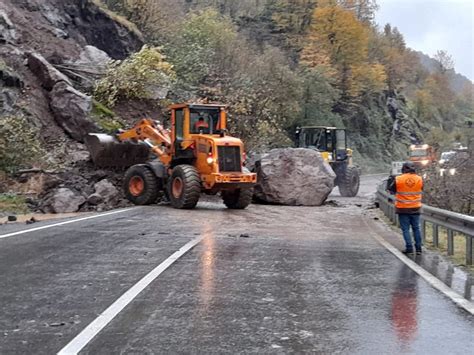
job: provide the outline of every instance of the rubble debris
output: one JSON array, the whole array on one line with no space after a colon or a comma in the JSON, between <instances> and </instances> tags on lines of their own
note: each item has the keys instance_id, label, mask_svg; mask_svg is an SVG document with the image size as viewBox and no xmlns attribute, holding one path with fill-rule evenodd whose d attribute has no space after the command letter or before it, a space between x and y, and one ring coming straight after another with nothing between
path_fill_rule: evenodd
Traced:
<instances>
[{"instance_id":1,"label":"rubble debris","mask_svg":"<svg viewBox=\"0 0 474 355\"><path fill-rule=\"evenodd\" d=\"M38 222L38 220L34 217L32 217L24 223L28 224L26 225L32 224Z\"/></svg>"},{"instance_id":2,"label":"rubble debris","mask_svg":"<svg viewBox=\"0 0 474 355\"><path fill-rule=\"evenodd\" d=\"M95 190L95 194L92 195L97 195L103 199L104 200L109 202L110 203L114 204L118 201L119 197L119 192L117 188L108 180L104 179L94 185Z\"/></svg>"},{"instance_id":3,"label":"rubble debris","mask_svg":"<svg viewBox=\"0 0 474 355\"><path fill-rule=\"evenodd\" d=\"M46 212L55 213L69 213L76 212L81 208L79 207L87 201L83 196L77 195L71 190L63 187L58 189L54 191L53 195L46 201L44 209L46 209L45 213Z\"/></svg>"}]
</instances>

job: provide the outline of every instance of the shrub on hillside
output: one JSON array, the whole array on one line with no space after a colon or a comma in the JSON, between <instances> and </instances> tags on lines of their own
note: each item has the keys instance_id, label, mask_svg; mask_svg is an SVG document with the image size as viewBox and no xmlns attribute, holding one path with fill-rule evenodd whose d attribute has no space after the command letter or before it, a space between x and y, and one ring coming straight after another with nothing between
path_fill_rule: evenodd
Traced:
<instances>
[{"instance_id":1,"label":"shrub on hillside","mask_svg":"<svg viewBox=\"0 0 474 355\"><path fill-rule=\"evenodd\" d=\"M158 87L169 88L173 84L175 77L175 73L171 64L166 61L159 48L144 46L141 50L122 61L114 61L110 64L106 74L96 85L94 92L94 97L100 102L112 108L118 99L145 99L150 97L150 89Z\"/></svg>"},{"instance_id":2,"label":"shrub on hillside","mask_svg":"<svg viewBox=\"0 0 474 355\"><path fill-rule=\"evenodd\" d=\"M23 167L31 165L37 159L45 154L38 139L39 131L23 116L8 116L4 117L0 117L0 145L2 148L0 151L0 170L11 172Z\"/></svg>"}]
</instances>

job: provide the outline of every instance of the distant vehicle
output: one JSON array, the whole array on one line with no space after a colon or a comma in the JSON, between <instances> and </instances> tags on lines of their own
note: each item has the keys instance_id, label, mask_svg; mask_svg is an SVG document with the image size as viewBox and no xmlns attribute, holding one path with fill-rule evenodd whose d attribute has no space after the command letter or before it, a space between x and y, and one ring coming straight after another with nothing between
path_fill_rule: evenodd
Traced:
<instances>
[{"instance_id":1,"label":"distant vehicle","mask_svg":"<svg viewBox=\"0 0 474 355\"><path fill-rule=\"evenodd\" d=\"M346 130L334 127L320 126L306 126L304 127L298 127L296 133L296 146L298 147L314 149L320 152L324 160L329 163L336 175L336 179L335 183L338 187L342 197L355 197L358 192L360 184L360 174L358 168L353 163L352 159L353 151L348 146Z\"/></svg>"},{"instance_id":2,"label":"distant vehicle","mask_svg":"<svg viewBox=\"0 0 474 355\"><path fill-rule=\"evenodd\" d=\"M447 152L442 152L440 158L439 162L438 162L440 166L444 166L446 164L456 155L456 151L445 151Z\"/></svg>"},{"instance_id":3,"label":"distant vehicle","mask_svg":"<svg viewBox=\"0 0 474 355\"><path fill-rule=\"evenodd\" d=\"M420 145L411 145L409 151L409 160L413 162L417 168L426 168L436 161L436 155L434 151L433 147L427 144Z\"/></svg>"},{"instance_id":4,"label":"distant vehicle","mask_svg":"<svg viewBox=\"0 0 474 355\"><path fill-rule=\"evenodd\" d=\"M456 170L465 160L469 159L469 153L466 147L460 146L460 148L456 149L450 151L442 152L438 163L439 167L439 172L440 176L452 175L450 176L456 175Z\"/></svg>"}]
</instances>

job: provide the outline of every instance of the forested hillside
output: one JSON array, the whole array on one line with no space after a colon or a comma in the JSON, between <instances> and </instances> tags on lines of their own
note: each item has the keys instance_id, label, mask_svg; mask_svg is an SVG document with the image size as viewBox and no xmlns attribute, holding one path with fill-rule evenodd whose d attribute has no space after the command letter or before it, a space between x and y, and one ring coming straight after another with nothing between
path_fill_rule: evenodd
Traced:
<instances>
[{"instance_id":1,"label":"forested hillside","mask_svg":"<svg viewBox=\"0 0 474 355\"><path fill-rule=\"evenodd\" d=\"M373 21L377 5L375 0L247 0L241 1L219 0L158 1L136 0L105 0L106 6L134 22L144 35L147 43L161 53L172 66L176 79L169 99L201 98L229 103L233 117L233 126L249 143L254 150L290 144L294 128L299 125L315 124L344 126L352 132L351 137L364 168L377 167L394 159L405 158L408 144L416 140L443 146L463 139L462 133L467 121L473 118L473 88L470 82L455 80L452 60L446 52L440 51L429 67L421 61L419 53L407 47L402 33L388 23L380 29Z\"/></svg>"},{"instance_id":2,"label":"forested hillside","mask_svg":"<svg viewBox=\"0 0 474 355\"><path fill-rule=\"evenodd\" d=\"M390 24L379 27L373 21L378 6L374 0L80 0L66 2L59 0L2 0L0 7L0 192L12 191L40 197L41 201L47 200L50 189L65 186L82 195L103 178L109 177L119 185L119 175L97 170L91 164L83 140L88 132L113 132L144 117L163 120L166 108L172 102L192 101L221 102L229 105L231 131L244 140L248 151L260 151L293 145L295 128L302 125L335 125L349 130L356 163L366 172L386 171L390 161L406 158L408 144L418 141L446 148L454 142L467 143L467 123L473 120L473 84L454 72L452 58L441 49L434 59L406 47L402 32Z\"/></svg>"}]
</instances>

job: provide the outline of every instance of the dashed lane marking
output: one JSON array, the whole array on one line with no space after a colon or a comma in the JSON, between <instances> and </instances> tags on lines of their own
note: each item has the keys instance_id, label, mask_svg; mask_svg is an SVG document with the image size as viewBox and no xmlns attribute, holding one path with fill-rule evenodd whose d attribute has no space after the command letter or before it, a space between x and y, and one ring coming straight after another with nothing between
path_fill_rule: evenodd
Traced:
<instances>
[{"instance_id":1,"label":"dashed lane marking","mask_svg":"<svg viewBox=\"0 0 474 355\"><path fill-rule=\"evenodd\" d=\"M109 212L104 213L96 215L85 217L80 218L66 221L38 227L10 233L2 235L0 235L0 239L2 239L14 236L46 229L55 227L65 225L82 221L92 219L94 219L106 216L122 213L135 209L134 207L130 208Z\"/></svg>"},{"instance_id":2,"label":"dashed lane marking","mask_svg":"<svg viewBox=\"0 0 474 355\"><path fill-rule=\"evenodd\" d=\"M179 249L140 280L120 297L74 338L62 349L58 353L58 355L66 355L76 354L80 351L102 330L130 303L151 283L162 273L181 257L202 241L203 237L202 236L192 240Z\"/></svg>"}]
</instances>

